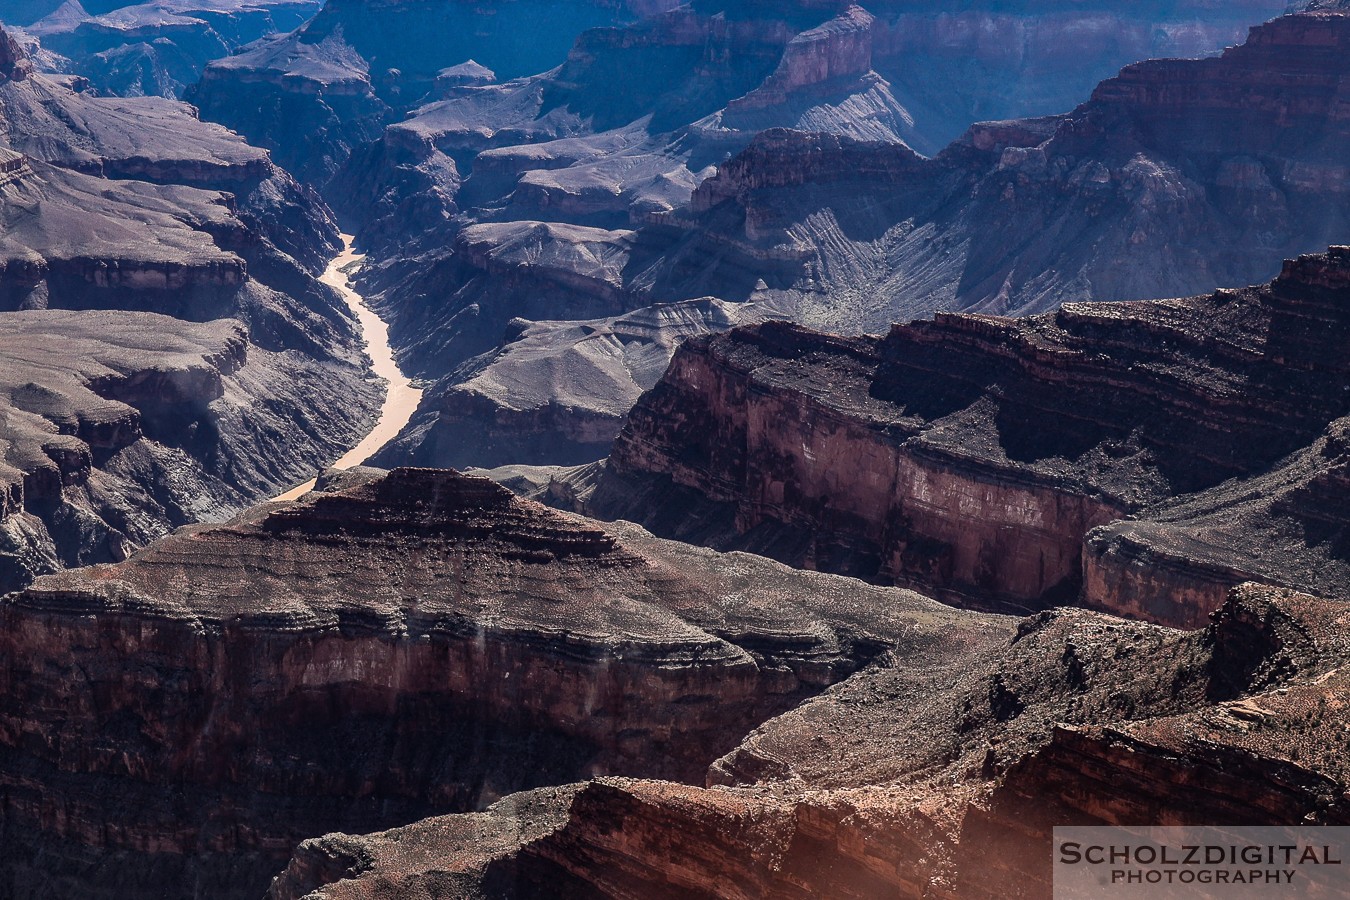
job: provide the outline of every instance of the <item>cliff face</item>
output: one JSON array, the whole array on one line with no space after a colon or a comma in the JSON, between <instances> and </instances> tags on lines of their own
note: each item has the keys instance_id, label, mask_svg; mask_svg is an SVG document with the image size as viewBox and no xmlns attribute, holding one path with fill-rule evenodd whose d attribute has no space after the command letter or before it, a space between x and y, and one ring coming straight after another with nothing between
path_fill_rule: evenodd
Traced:
<instances>
[{"instance_id":1,"label":"cliff face","mask_svg":"<svg viewBox=\"0 0 1350 900\"><path fill-rule=\"evenodd\" d=\"M386 827L434 813L471 810L514 790L610 772L699 781L706 766L755 725L856 670L897 641L918 647L999 626L898 590L857 589L837 579L791 572L766 561L736 561L620 532L620 537L519 500L488 480L426 470L351 475L298 505L261 507L229 525L182 530L122 563L46 577L0 606L6 645L0 678L11 699L0 709L8 883L77 883L88 896L165 896L186 879L219 896L257 896L300 838L339 829ZM88 860L138 873L109 883L83 873Z\"/></svg>"},{"instance_id":2,"label":"cliff face","mask_svg":"<svg viewBox=\"0 0 1350 900\"><path fill-rule=\"evenodd\" d=\"M313 184L325 183L358 145L378 138L384 125L429 99L440 71L474 60L507 77L527 75L561 62L574 38L587 28L617 24L674 3L612 3L578 0L565 3L527 2L483 4L420 2L366 3L355 0L332 0L311 22L289 35L211 64L187 95L207 119L219 121L273 152L279 163Z\"/></svg>"},{"instance_id":3,"label":"cliff face","mask_svg":"<svg viewBox=\"0 0 1350 900\"><path fill-rule=\"evenodd\" d=\"M690 336L719 332L770 315L772 311L710 299L658 305L616 317L575 322L514 320L509 326L517 336L499 350L473 359L438 382L404 434L375 457L375 462L406 460L421 466L462 467L505 458L525 464L577 465L603 459L641 393L656 385L679 343Z\"/></svg>"},{"instance_id":4,"label":"cliff face","mask_svg":"<svg viewBox=\"0 0 1350 900\"><path fill-rule=\"evenodd\" d=\"M1022 606L1071 601L1194 628L1202 624L1232 584L1255 575L1292 586L1306 583L1309 570L1331 565L1315 585L1333 596L1344 595L1338 465L1349 377L1336 351L1350 308L1350 252L1336 247L1327 254L1299 258L1268 286L1175 301L1067 305L1057 313L1020 320L956 314L894 328L886 338L836 338L777 323L684 344L662 381L635 408L586 509L603 517L636 519L665 535L762 552L793 563L950 593L966 602ZM1305 537L1309 560L1262 552L1279 538L1255 537L1271 531ZM1230 550L1212 536L1216 527L1235 535ZM1309 457L1286 459L1306 446Z\"/></svg>"},{"instance_id":5,"label":"cliff face","mask_svg":"<svg viewBox=\"0 0 1350 900\"><path fill-rule=\"evenodd\" d=\"M685 238L672 253L698 254L727 237L769 251L805 249L805 257L784 288L801 302L794 318L830 328L880 330L893 321L954 309L1023 314L1048 310L1066 300L1167 297L1270 278L1283 258L1335 241L1346 220L1343 158L1344 125L1337 98L1350 19L1340 12L1286 16L1253 29L1247 42L1209 59L1152 61L1133 65L1100 85L1082 107L1053 119L980 124L929 162L874 178L871 163L887 149L866 143L825 148L814 135L768 135L700 187L692 211ZM737 284L745 279L740 261L724 276Z\"/></svg>"},{"instance_id":6,"label":"cliff face","mask_svg":"<svg viewBox=\"0 0 1350 900\"><path fill-rule=\"evenodd\" d=\"M313 461L337 455L357 437L360 421L345 426L345 407L374 405L374 389L359 386L346 396L320 388L326 382L357 381L347 367L294 354L270 352L249 343L247 331L240 322L224 319L200 325L149 313L41 310L3 313L4 337L0 344L0 403L4 407L3 505L0 509L0 588L17 591L39 575L65 567L119 560L178 525L228 515L258 496L305 476Z\"/></svg>"},{"instance_id":7,"label":"cliff face","mask_svg":"<svg viewBox=\"0 0 1350 900\"><path fill-rule=\"evenodd\" d=\"M272 897L385 898L453 882L461 889L528 897L546 889L551 896L1048 898L1052 825L1077 824L1340 824L1346 820L1346 771L1331 735L1344 726L1344 709L1335 699L1345 653L1343 604L1247 585L1234 592L1207 630L1184 633L1068 610L1020 622L1014 635L897 654L759 728L709 771L709 788L616 778L511 797L477 815L444 817L365 837L333 835L303 843L272 887Z\"/></svg>"}]
</instances>

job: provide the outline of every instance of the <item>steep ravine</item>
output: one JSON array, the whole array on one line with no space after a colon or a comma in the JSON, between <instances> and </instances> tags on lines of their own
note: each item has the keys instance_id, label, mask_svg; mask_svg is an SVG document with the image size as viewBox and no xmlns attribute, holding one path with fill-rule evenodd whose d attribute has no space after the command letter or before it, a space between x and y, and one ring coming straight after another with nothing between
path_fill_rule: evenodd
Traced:
<instances>
[{"instance_id":1,"label":"steep ravine","mask_svg":"<svg viewBox=\"0 0 1350 900\"><path fill-rule=\"evenodd\" d=\"M354 249L354 236L342 233L343 250L332 261L319 280L337 290L359 321L372 363L372 372L388 384L384 401L374 427L360 442L334 463L334 467L344 469L363 463L397 435L409 421L421 400L423 391L412 383L399 369L390 347L388 325L366 305L363 298L353 288L349 274L363 262L365 256ZM281 501L294 500L313 489L317 480L311 480L277 497Z\"/></svg>"}]
</instances>

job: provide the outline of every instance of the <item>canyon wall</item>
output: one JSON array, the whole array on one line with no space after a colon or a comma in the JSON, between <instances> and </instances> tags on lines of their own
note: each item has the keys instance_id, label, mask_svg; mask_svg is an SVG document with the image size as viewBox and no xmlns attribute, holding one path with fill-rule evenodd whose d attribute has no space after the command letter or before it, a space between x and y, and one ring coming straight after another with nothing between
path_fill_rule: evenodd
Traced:
<instances>
[{"instance_id":1,"label":"canyon wall","mask_svg":"<svg viewBox=\"0 0 1350 900\"><path fill-rule=\"evenodd\" d=\"M0 711L0 777L7 844L4 884L77 884L86 896L166 896L185 883L214 896L257 896L299 839L332 831L387 827L437 813L473 810L516 790L613 772L698 782L707 765L756 725L858 670L897 641L923 646L984 627L981 620L899 590L863 589L759 561L747 566L635 534L634 541L519 500L488 480L444 471L347 472L299 504L263 506L226 525L188 527L118 564L47 576L1 604L5 703Z\"/></svg>"},{"instance_id":2,"label":"canyon wall","mask_svg":"<svg viewBox=\"0 0 1350 900\"><path fill-rule=\"evenodd\" d=\"M0 35L9 56L0 88L0 279L0 416L5 423L4 482L9 500L0 521L0 586L10 591L55 568L116 560L183 523L221 519L305 479L356 441L378 405L379 386L368 382L353 320L336 294L317 280L336 244L336 228L324 203L235 134L199 121L187 106L160 98L106 98L79 90L70 81L38 74L7 34Z\"/></svg>"},{"instance_id":3,"label":"canyon wall","mask_svg":"<svg viewBox=\"0 0 1350 900\"><path fill-rule=\"evenodd\" d=\"M1346 769L1331 736L1344 727L1345 709L1336 700L1345 648L1343 603L1248 584L1234 591L1208 629L1183 633L1076 611L1051 612L1017 623L1014 635L988 633L983 641L894 655L758 728L736 751L710 768L708 788L654 781L609 778L510 797L473 816L444 816L371 836L333 835L304 842L271 886L274 900L311 896L348 900L392 897L445 885L517 896L772 897L1049 898L1052 826L1065 824L1334 825L1346 822Z\"/></svg>"},{"instance_id":4,"label":"canyon wall","mask_svg":"<svg viewBox=\"0 0 1350 900\"><path fill-rule=\"evenodd\" d=\"M1345 593L1338 538L1345 519L1322 493L1339 491L1343 423L1347 372L1334 347L1346 323L1349 250L1295 259L1271 285L1177 301L1066 305L1059 313L1019 320L957 314L895 327L885 338L839 338L776 322L685 343L660 383L635 408L585 509L607 518L631 518L667 535L729 549L751 549L791 563L942 592L967 603L1017 609L1072 601L1186 627L1200 627L1233 584L1253 576L1296 587L1317 567L1333 566L1315 585L1335 597ZM1310 559L1264 554L1263 531L1301 529ZM1233 531L1232 545L1200 536L1205 527Z\"/></svg>"}]
</instances>

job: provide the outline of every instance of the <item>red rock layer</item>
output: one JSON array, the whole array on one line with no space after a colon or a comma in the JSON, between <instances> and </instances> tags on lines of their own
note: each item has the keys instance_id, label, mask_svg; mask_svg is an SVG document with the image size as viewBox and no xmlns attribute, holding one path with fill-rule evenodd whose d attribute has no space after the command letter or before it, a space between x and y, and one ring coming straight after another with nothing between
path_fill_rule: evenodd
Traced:
<instances>
[{"instance_id":1,"label":"red rock layer","mask_svg":"<svg viewBox=\"0 0 1350 900\"><path fill-rule=\"evenodd\" d=\"M1343 604L1247 585L1234 592L1210 629L1190 635L1073 611L1042 615L1019 624L1015 636L940 661L896 656L892 667L869 669L757 730L739 750L777 765L726 779L727 769L714 766L710 788L616 779L514 797L477 816L434 819L384 834L306 841L271 889L274 900L314 895L330 900L366 900L435 891L441 883L517 896L604 897L944 898L948 899L1049 898L1052 827L1067 824L1344 824L1350 814L1344 794L1350 775L1339 749L1347 712L1338 699L1347 647ZM936 669L942 684L915 697L897 687Z\"/></svg>"},{"instance_id":2,"label":"red rock layer","mask_svg":"<svg viewBox=\"0 0 1350 900\"><path fill-rule=\"evenodd\" d=\"M1336 248L1324 255L1299 258L1270 286L1177 301L1068 305L1056 314L1021 320L955 314L897 327L885 338L842 339L774 323L684 344L664 379L634 410L587 509L606 517L638 518L663 534L766 553L792 563L948 593L974 603L1024 607L1077 599L1089 605L1195 628L1250 567L1192 546L1189 567L1162 567L1176 578L1137 586L1127 553L1106 573L1097 554L1083 583L1083 544L1091 529L1233 479L1271 478L1286 455L1316 442L1328 424L1345 415L1350 376L1339 349L1350 326L1350 249ZM1260 576L1298 585L1295 573L1272 561ZM1317 492L1291 493L1285 503L1306 508ZM1335 539L1325 531L1320 541L1335 558ZM1332 531L1345 516L1330 511Z\"/></svg>"},{"instance_id":3,"label":"red rock layer","mask_svg":"<svg viewBox=\"0 0 1350 900\"><path fill-rule=\"evenodd\" d=\"M264 506L230 525L184 529L123 563L44 578L0 607L0 785L12 850L0 873L12 885L29 878L69 877L91 895L109 896L110 882L78 874L86 863L139 865L116 896L161 896L177 878L196 879L218 897L256 895L296 842L309 835L386 826L440 812L470 810L513 790L609 772L692 780L754 726L853 671L902 634L929 636L972 621L903 591L865 595L762 563L734 568L678 550L629 550L609 533L518 500L487 479L407 468L383 477L357 476L296 506Z\"/></svg>"}]
</instances>

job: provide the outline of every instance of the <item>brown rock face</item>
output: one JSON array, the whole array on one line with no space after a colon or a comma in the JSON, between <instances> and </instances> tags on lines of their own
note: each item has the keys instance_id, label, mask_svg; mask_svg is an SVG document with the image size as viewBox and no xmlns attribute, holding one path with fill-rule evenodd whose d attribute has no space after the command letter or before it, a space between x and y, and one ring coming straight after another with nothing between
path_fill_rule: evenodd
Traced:
<instances>
[{"instance_id":1,"label":"brown rock face","mask_svg":"<svg viewBox=\"0 0 1350 900\"><path fill-rule=\"evenodd\" d=\"M164 896L186 878L214 896L256 896L298 840L337 829L368 831L437 813L473 810L511 791L611 772L692 781L752 727L853 672L897 642L921 648L991 626L920 597L664 544L631 528L621 537L517 500L491 481L445 472L409 469L354 476L294 506L265 506L226 526L186 528L120 564L49 576L1 604L0 790L5 793L6 884L55 878L93 896ZM125 864L138 875L106 882L107 867Z\"/></svg>"},{"instance_id":2,"label":"brown rock face","mask_svg":"<svg viewBox=\"0 0 1350 900\"><path fill-rule=\"evenodd\" d=\"M1202 624L1230 586L1252 575L1297 587L1312 568L1331 566L1315 585L1333 596L1344 595L1344 514L1333 499L1344 492L1340 461L1350 375L1337 349L1350 325L1350 250L1335 248L1325 255L1299 258L1270 286L1177 301L1068 305L1056 314L1021 320L949 315L894 328L886 338L836 338L777 323L686 343L662 381L634 410L587 509L606 517L634 518L667 535L770 554L794 564L938 590L976 604L1022 607L1078 599L1091 606L1191 627ZM1261 551L1280 544L1272 532L1301 534L1310 550L1306 560ZM1232 534L1230 548L1200 533L1204 518ZM1290 465L1289 455L1306 447L1309 455ZM1091 545L1084 579L1084 540Z\"/></svg>"},{"instance_id":3,"label":"brown rock face","mask_svg":"<svg viewBox=\"0 0 1350 900\"><path fill-rule=\"evenodd\" d=\"M31 71L31 64L20 46L10 35L0 28L0 78L11 81L23 81Z\"/></svg>"},{"instance_id":4,"label":"brown rock face","mask_svg":"<svg viewBox=\"0 0 1350 900\"><path fill-rule=\"evenodd\" d=\"M440 818L366 838L335 835L304 843L272 888L272 898L393 898L451 883L467 894L579 897L737 897L1048 898L1051 828L1062 824L1341 824L1350 813L1343 795L1348 775L1336 735L1345 725L1340 669L1347 654L1344 605L1249 584L1236 590L1206 631L1183 633L1073 610L1039 615L1007 633L894 656L762 726L709 770L709 788L616 778L512 797L477 815Z\"/></svg>"}]
</instances>

